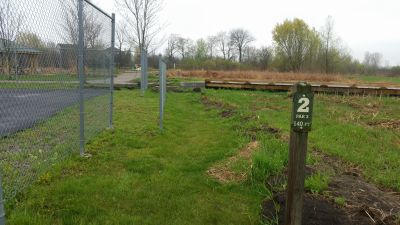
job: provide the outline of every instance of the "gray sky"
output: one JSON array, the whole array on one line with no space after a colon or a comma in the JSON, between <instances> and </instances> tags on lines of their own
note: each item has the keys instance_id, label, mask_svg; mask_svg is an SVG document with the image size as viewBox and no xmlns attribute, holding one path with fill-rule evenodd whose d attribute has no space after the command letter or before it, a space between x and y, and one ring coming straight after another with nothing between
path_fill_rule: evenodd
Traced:
<instances>
[{"instance_id":1,"label":"gray sky","mask_svg":"<svg viewBox=\"0 0 400 225\"><path fill-rule=\"evenodd\" d=\"M281 0L277 1L265 0L164 0L164 9L161 14L161 20L166 21L168 25L164 32L167 34L174 33L193 39L210 36L220 31L228 31L234 28L244 28L249 30L256 38L255 46L266 45L272 45L272 37L271 33L275 25L287 19L299 18L318 30L323 26L328 15L332 16L335 22L335 32L342 40L354 57L362 60L365 51L380 52L384 55L384 62L388 61L391 65L400 65L400 0L287 0ZM96 0L99 6L108 11L116 11L117 17L119 13L115 9L114 0Z\"/></svg>"}]
</instances>

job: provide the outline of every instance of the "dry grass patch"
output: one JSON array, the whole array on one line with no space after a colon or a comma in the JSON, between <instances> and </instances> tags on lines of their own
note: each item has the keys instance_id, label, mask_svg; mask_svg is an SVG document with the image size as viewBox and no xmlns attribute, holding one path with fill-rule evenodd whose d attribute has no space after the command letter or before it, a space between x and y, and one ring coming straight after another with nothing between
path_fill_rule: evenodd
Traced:
<instances>
[{"instance_id":1,"label":"dry grass patch","mask_svg":"<svg viewBox=\"0 0 400 225\"><path fill-rule=\"evenodd\" d=\"M194 70L188 71L172 70L168 72L168 76L188 77L192 77L208 79L218 79L241 80L252 80L277 82L292 82L301 80L311 82L318 82L347 83L353 81L341 75L332 74L326 75L327 74L307 73L283 73L279 72L259 71L214 71Z\"/></svg>"},{"instance_id":2,"label":"dry grass patch","mask_svg":"<svg viewBox=\"0 0 400 225\"><path fill-rule=\"evenodd\" d=\"M216 179L221 183L238 182L244 182L247 178L247 173L244 171L239 171L235 170L235 165L244 161L246 161L247 165L251 166L252 162L251 157L253 152L257 149L259 145L259 141L252 141L243 148L235 155L225 160L224 161L213 166L207 171L207 175L208 175Z\"/></svg>"}]
</instances>

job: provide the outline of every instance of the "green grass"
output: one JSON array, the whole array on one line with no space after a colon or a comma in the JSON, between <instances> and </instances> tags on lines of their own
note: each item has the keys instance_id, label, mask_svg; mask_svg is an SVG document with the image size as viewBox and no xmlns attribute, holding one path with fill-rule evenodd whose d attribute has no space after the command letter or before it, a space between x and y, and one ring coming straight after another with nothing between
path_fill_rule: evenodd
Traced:
<instances>
[{"instance_id":1,"label":"green grass","mask_svg":"<svg viewBox=\"0 0 400 225\"><path fill-rule=\"evenodd\" d=\"M259 224L259 207L262 197L250 184L237 184L221 185L206 175L206 170L216 162L225 158L236 151L244 144L238 133L231 129L231 124L219 118L214 110L206 111L199 100L200 94L168 94L168 105L166 110L165 131L159 133L157 123L158 95L150 92L142 99L137 92L120 91L116 93L115 130L107 131L87 145L87 151L94 156L89 159L75 157L59 165L28 191L7 208L9 224Z\"/></svg>"},{"instance_id":2,"label":"green grass","mask_svg":"<svg viewBox=\"0 0 400 225\"><path fill-rule=\"evenodd\" d=\"M360 75L354 76L356 75L351 75L350 78L360 81L369 82L376 83L374 82L379 82L392 83L398 85L400 84L400 76L391 76L367 75Z\"/></svg>"},{"instance_id":3,"label":"green grass","mask_svg":"<svg viewBox=\"0 0 400 225\"><path fill-rule=\"evenodd\" d=\"M34 182L53 165L60 162L69 156L70 154L79 152L79 109L77 103L59 112L48 119L37 121L36 126L10 135L1 139L0 144L1 159L0 168L4 183L5 198L9 201L16 195ZM94 137L108 125L108 115L109 95L104 95L85 101L85 137L89 139ZM46 178L46 173L39 179ZM25 115L28 112L18 112Z\"/></svg>"},{"instance_id":4,"label":"green grass","mask_svg":"<svg viewBox=\"0 0 400 225\"><path fill-rule=\"evenodd\" d=\"M206 90L205 94L195 93L168 93L164 132L158 131L158 93L147 92L145 97L139 97L139 91L116 91L115 116L115 129L104 132L87 144L87 150L94 157L87 159L76 156L60 164L41 177L37 183L7 206L9 224L260 224L260 204L264 198L270 196L271 190L266 190L265 181L268 176L280 173L287 164L291 99L284 93L225 90ZM308 164L312 164L315 160L311 153L315 149L359 166L368 180L383 186L400 190L400 168L398 164L400 157L400 130L378 124L400 120L400 98L349 96L315 95L313 128L309 136ZM242 171L249 175L246 182L221 184L206 175L207 168L222 163L253 139L259 140L258 150L252 154L252 166L246 165L247 161L239 160L233 165L235 172ZM312 192L321 193L326 189L329 174L319 170L315 175L307 179L306 185Z\"/></svg>"},{"instance_id":5,"label":"green grass","mask_svg":"<svg viewBox=\"0 0 400 225\"><path fill-rule=\"evenodd\" d=\"M343 197L335 197L334 200L334 202L338 205L342 207L346 205L346 199Z\"/></svg>"},{"instance_id":6,"label":"green grass","mask_svg":"<svg viewBox=\"0 0 400 225\"><path fill-rule=\"evenodd\" d=\"M328 187L329 178L327 175L319 173L315 174L314 174L309 177L306 178L305 183L305 189L311 191L311 193L315 193L316 194L321 193L327 189Z\"/></svg>"}]
</instances>

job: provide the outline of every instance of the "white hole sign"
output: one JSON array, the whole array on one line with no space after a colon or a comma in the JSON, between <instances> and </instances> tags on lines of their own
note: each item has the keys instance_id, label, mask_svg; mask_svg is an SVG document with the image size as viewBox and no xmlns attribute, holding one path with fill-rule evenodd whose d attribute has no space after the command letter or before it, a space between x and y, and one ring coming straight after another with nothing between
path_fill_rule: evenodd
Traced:
<instances>
[{"instance_id":1,"label":"white hole sign","mask_svg":"<svg viewBox=\"0 0 400 225\"><path fill-rule=\"evenodd\" d=\"M313 96L314 96L311 90L311 86L307 89L305 88L301 89L294 93L293 98L292 124L292 128L296 131L305 132L311 130L312 121L313 101Z\"/></svg>"}]
</instances>

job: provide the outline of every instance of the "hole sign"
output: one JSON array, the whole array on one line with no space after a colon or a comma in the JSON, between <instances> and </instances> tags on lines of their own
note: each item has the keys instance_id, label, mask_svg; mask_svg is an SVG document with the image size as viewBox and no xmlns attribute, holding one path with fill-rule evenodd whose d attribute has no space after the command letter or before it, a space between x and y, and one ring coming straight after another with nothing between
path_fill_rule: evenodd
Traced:
<instances>
[{"instance_id":1,"label":"hole sign","mask_svg":"<svg viewBox=\"0 0 400 225\"><path fill-rule=\"evenodd\" d=\"M310 110L309 106L310 102L309 98L304 97L299 99L298 103L301 104L297 111L297 112L302 113L309 113L310 111Z\"/></svg>"}]
</instances>

